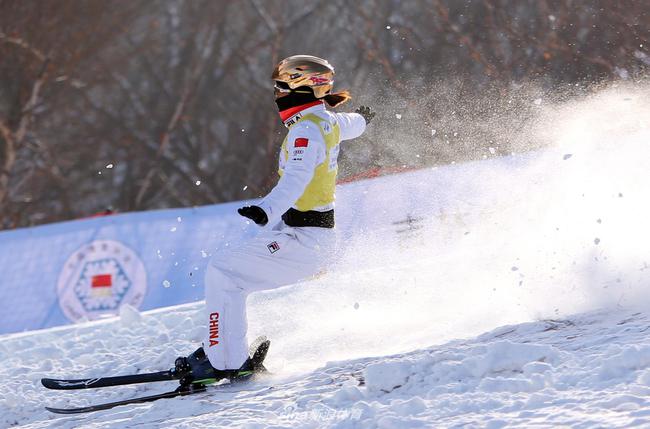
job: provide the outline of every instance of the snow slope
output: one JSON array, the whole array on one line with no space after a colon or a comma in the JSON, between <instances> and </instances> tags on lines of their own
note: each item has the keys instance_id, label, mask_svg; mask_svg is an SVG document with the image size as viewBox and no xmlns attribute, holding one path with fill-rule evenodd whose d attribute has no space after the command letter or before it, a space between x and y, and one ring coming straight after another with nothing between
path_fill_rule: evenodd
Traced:
<instances>
[{"instance_id":1,"label":"snow slope","mask_svg":"<svg viewBox=\"0 0 650 429\"><path fill-rule=\"evenodd\" d=\"M431 213L403 235L398 245L381 246L387 231L363 230L349 239L343 256L326 276L281 289L252 295L248 302L252 337L263 333L273 341L267 363L274 375L255 384L191 398L172 399L74 417L54 416L43 410L42 405L71 406L121 399L169 390L173 383L105 389L76 393L46 391L37 381L44 376L94 376L167 369L176 356L192 352L201 335L199 303L142 313L125 307L119 318L0 337L0 427L359 427L554 426L595 427L650 426L646 403L650 384L650 334L647 330L650 314L649 227L650 211L647 164L650 157L650 109L648 91L612 88L580 101L550 108L529 133L546 133L552 146L521 163L504 162L488 168L481 162L456 166L437 176L440 192L420 198L441 200L440 212ZM400 193L398 177L394 191L386 196L386 205Z\"/></svg>"},{"instance_id":2,"label":"snow slope","mask_svg":"<svg viewBox=\"0 0 650 429\"><path fill-rule=\"evenodd\" d=\"M532 426L614 427L650 425L650 321L647 314L627 311L593 312L560 320L548 320L503 327L472 339L455 341L407 353L331 362L300 374L283 371L253 384L187 398L161 400L156 403L129 406L82 416L53 416L41 408L45 404L64 407L125 398L170 390L173 381L145 386L121 387L76 393L45 391L37 382L44 375L82 374L86 376L149 370L164 370L176 355L189 350L192 341L198 339L200 328L193 323L202 309L194 303L142 316L125 310L119 320L16 336L2 341L2 351L12 356L2 367L1 427L43 428L55 425L60 428L155 427L354 427L363 428L446 427L475 426L479 427ZM269 358L270 368L277 370L277 358Z\"/></svg>"}]
</instances>

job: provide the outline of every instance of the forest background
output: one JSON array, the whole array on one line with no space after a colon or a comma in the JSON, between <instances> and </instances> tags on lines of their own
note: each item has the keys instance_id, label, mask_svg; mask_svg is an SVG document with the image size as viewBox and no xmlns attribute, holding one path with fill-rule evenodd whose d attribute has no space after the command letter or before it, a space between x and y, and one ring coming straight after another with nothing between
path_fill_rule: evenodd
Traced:
<instances>
[{"instance_id":1,"label":"forest background","mask_svg":"<svg viewBox=\"0 0 650 429\"><path fill-rule=\"evenodd\" d=\"M277 115L270 76L273 66L286 55L309 54L326 58L336 67L336 89L350 89L354 99L341 110L351 111L360 104L371 105L378 113L367 133L342 151L340 177L348 181L365 172L392 171L480 159L543 146L543 133L530 134L541 106L587 95L603 86L645 81L650 61L650 2L639 0L610 1L546 0L359 0L129 0L54 0L50 1L0 0L0 230L90 216L97 213L194 206L263 196L276 182L277 154L285 131Z\"/></svg>"}]
</instances>

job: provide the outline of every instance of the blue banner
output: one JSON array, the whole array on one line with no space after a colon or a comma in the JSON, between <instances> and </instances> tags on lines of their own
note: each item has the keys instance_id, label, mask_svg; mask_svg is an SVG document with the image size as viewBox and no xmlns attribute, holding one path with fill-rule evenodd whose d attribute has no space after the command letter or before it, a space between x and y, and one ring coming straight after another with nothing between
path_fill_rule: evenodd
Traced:
<instances>
[{"instance_id":1,"label":"blue banner","mask_svg":"<svg viewBox=\"0 0 650 429\"><path fill-rule=\"evenodd\" d=\"M204 207L121 214L60 223L0 233L0 333L24 331L103 317L116 314L121 305L128 304L143 310L203 299L203 274L206 263L214 249L221 241L241 237L245 223L235 210L242 203L232 203Z\"/></svg>"}]
</instances>

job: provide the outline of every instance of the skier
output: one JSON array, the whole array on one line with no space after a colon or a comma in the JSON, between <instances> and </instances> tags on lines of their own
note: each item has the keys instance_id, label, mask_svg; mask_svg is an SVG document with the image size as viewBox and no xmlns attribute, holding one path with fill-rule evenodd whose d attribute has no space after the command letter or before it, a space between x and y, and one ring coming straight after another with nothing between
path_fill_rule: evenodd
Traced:
<instances>
[{"instance_id":1,"label":"skier","mask_svg":"<svg viewBox=\"0 0 650 429\"><path fill-rule=\"evenodd\" d=\"M256 291L267 290L294 283L319 273L331 255L335 244L334 219L334 205L339 145L341 141L353 139L361 135L375 114L367 107L361 106L353 113L334 113L326 110L324 103L334 108L351 99L348 91L332 93L334 69L325 59L307 55L296 55L285 59L278 64L273 73L275 99L282 121L289 130L279 152L279 182L258 204L238 209L238 213L262 227L252 239L218 250L209 261L205 277L206 317L207 328L202 347L186 358L178 358L177 365L187 372L189 381L195 383L213 382L226 378L233 380L254 370L248 354L246 304L247 294Z\"/></svg>"}]
</instances>

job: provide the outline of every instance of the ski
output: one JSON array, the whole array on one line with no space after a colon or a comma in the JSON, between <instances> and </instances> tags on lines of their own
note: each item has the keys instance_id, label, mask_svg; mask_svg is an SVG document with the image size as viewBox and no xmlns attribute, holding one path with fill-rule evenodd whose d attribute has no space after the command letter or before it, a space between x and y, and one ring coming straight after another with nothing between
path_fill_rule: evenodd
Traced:
<instances>
[{"instance_id":1,"label":"ski","mask_svg":"<svg viewBox=\"0 0 650 429\"><path fill-rule=\"evenodd\" d=\"M176 369L171 370L152 373L110 377L69 380L60 380L45 378L41 380L44 386L51 389L64 390L81 389L160 381L181 379ZM77 414L105 410L124 405L151 402L161 399L190 395L207 391L206 385L201 382L186 384L181 380L181 385L176 390L159 394L112 402L83 407L67 408L44 407L50 412L60 414ZM268 372L263 364L271 342L264 337L259 337L251 346L251 357L254 369L250 371L242 371L230 379L230 384L219 384L215 387L222 388L231 384L239 384L253 379L256 374ZM209 383L220 381L215 379Z\"/></svg>"},{"instance_id":2,"label":"ski","mask_svg":"<svg viewBox=\"0 0 650 429\"><path fill-rule=\"evenodd\" d=\"M176 380L180 378L179 374L173 369L170 370L148 373L106 377L79 379L64 379L42 378L41 382L43 386L49 389L62 390L71 390L106 387L133 384L163 381Z\"/></svg>"},{"instance_id":3,"label":"ski","mask_svg":"<svg viewBox=\"0 0 650 429\"><path fill-rule=\"evenodd\" d=\"M83 407L71 408L64 408L44 407L50 412L58 414L78 414L106 410L119 406L156 401L160 399L171 398L190 395L207 391L205 385L192 385L190 386L182 386L173 391L147 396L100 404Z\"/></svg>"},{"instance_id":4,"label":"ski","mask_svg":"<svg viewBox=\"0 0 650 429\"><path fill-rule=\"evenodd\" d=\"M64 379L42 378L41 382L43 386L49 389L60 390L73 390L117 386L133 384L175 380L182 379L182 375L174 368L169 370L156 372L118 376L78 379ZM251 356L253 356L253 360L261 365L267 353L270 342L264 337L259 337L251 346Z\"/></svg>"}]
</instances>

